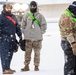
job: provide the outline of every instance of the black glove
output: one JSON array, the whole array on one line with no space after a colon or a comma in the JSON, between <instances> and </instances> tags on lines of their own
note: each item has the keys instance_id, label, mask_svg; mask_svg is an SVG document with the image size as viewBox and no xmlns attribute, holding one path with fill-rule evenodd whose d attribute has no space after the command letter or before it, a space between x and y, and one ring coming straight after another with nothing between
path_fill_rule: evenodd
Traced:
<instances>
[{"instance_id":1,"label":"black glove","mask_svg":"<svg viewBox=\"0 0 76 75\"><path fill-rule=\"evenodd\" d=\"M15 51L15 54L18 50L18 42L15 38L11 43L11 45L14 53Z\"/></svg>"},{"instance_id":2,"label":"black glove","mask_svg":"<svg viewBox=\"0 0 76 75\"><path fill-rule=\"evenodd\" d=\"M20 37L19 42L20 43L22 41L22 37Z\"/></svg>"},{"instance_id":3,"label":"black glove","mask_svg":"<svg viewBox=\"0 0 76 75\"><path fill-rule=\"evenodd\" d=\"M19 44L22 51L25 51L25 42L27 41L20 39Z\"/></svg>"}]
</instances>

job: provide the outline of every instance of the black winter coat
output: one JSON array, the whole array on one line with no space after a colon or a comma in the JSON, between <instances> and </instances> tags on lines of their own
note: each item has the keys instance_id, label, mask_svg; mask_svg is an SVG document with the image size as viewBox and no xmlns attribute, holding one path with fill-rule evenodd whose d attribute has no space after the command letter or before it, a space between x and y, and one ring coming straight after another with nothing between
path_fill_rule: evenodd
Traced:
<instances>
[{"instance_id":1,"label":"black winter coat","mask_svg":"<svg viewBox=\"0 0 76 75\"><path fill-rule=\"evenodd\" d=\"M16 32L17 34L20 38L22 34L19 26L16 18L15 15L11 14L10 17L11 17L16 21L16 25L14 25L14 23L4 15L7 15L3 10L0 16L0 32L2 33L6 33L11 35L15 35Z\"/></svg>"}]
</instances>

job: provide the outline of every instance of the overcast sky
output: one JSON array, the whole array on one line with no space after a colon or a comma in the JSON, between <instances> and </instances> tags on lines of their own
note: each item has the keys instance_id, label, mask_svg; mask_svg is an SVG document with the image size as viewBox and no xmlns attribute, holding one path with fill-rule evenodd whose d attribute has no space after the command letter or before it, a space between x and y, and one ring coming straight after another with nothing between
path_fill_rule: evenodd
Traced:
<instances>
[{"instance_id":1,"label":"overcast sky","mask_svg":"<svg viewBox=\"0 0 76 75\"><path fill-rule=\"evenodd\" d=\"M39 4L49 4L62 3L70 3L76 0L33 0L35 1ZM15 2L28 3L29 5L30 1L33 1L31 0L0 0L1 1L8 1Z\"/></svg>"}]
</instances>

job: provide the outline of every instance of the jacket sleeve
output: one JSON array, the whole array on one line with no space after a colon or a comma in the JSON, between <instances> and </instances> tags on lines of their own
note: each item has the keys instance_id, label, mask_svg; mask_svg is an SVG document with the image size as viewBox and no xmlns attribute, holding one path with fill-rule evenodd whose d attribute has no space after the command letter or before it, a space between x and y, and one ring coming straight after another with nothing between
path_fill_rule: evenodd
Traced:
<instances>
[{"instance_id":1,"label":"jacket sleeve","mask_svg":"<svg viewBox=\"0 0 76 75\"><path fill-rule=\"evenodd\" d=\"M45 33L47 28L47 24L45 19L43 15L40 15L40 25L42 34L44 34Z\"/></svg>"},{"instance_id":2,"label":"jacket sleeve","mask_svg":"<svg viewBox=\"0 0 76 75\"><path fill-rule=\"evenodd\" d=\"M18 23L16 26L16 32L20 39L22 37L22 33L19 25Z\"/></svg>"},{"instance_id":3,"label":"jacket sleeve","mask_svg":"<svg viewBox=\"0 0 76 75\"><path fill-rule=\"evenodd\" d=\"M19 25L16 17L14 15L16 22L16 33L20 39L22 37L22 33Z\"/></svg>"},{"instance_id":4,"label":"jacket sleeve","mask_svg":"<svg viewBox=\"0 0 76 75\"><path fill-rule=\"evenodd\" d=\"M21 22L21 29L24 34L25 27L26 29L27 22L27 18L28 14L29 13L25 14L24 15Z\"/></svg>"},{"instance_id":5,"label":"jacket sleeve","mask_svg":"<svg viewBox=\"0 0 76 75\"><path fill-rule=\"evenodd\" d=\"M65 40L66 38L70 43L75 42L75 39L73 31L74 27L74 23L75 24L73 20L70 16L66 15L62 15L59 21L59 26L60 30L61 38Z\"/></svg>"}]
</instances>

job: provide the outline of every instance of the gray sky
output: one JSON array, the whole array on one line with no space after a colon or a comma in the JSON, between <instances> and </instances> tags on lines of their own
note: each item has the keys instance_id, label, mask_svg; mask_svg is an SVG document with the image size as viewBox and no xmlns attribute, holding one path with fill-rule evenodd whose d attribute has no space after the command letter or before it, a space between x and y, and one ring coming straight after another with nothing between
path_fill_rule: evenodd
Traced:
<instances>
[{"instance_id":1,"label":"gray sky","mask_svg":"<svg viewBox=\"0 0 76 75\"><path fill-rule=\"evenodd\" d=\"M35 1L39 4L50 4L63 3L70 3L76 0L34 0ZM30 2L31 1L33 0L7 0L8 1L13 2L18 2L25 3L29 4ZM6 0L1 0L0 1L6 1Z\"/></svg>"}]
</instances>

